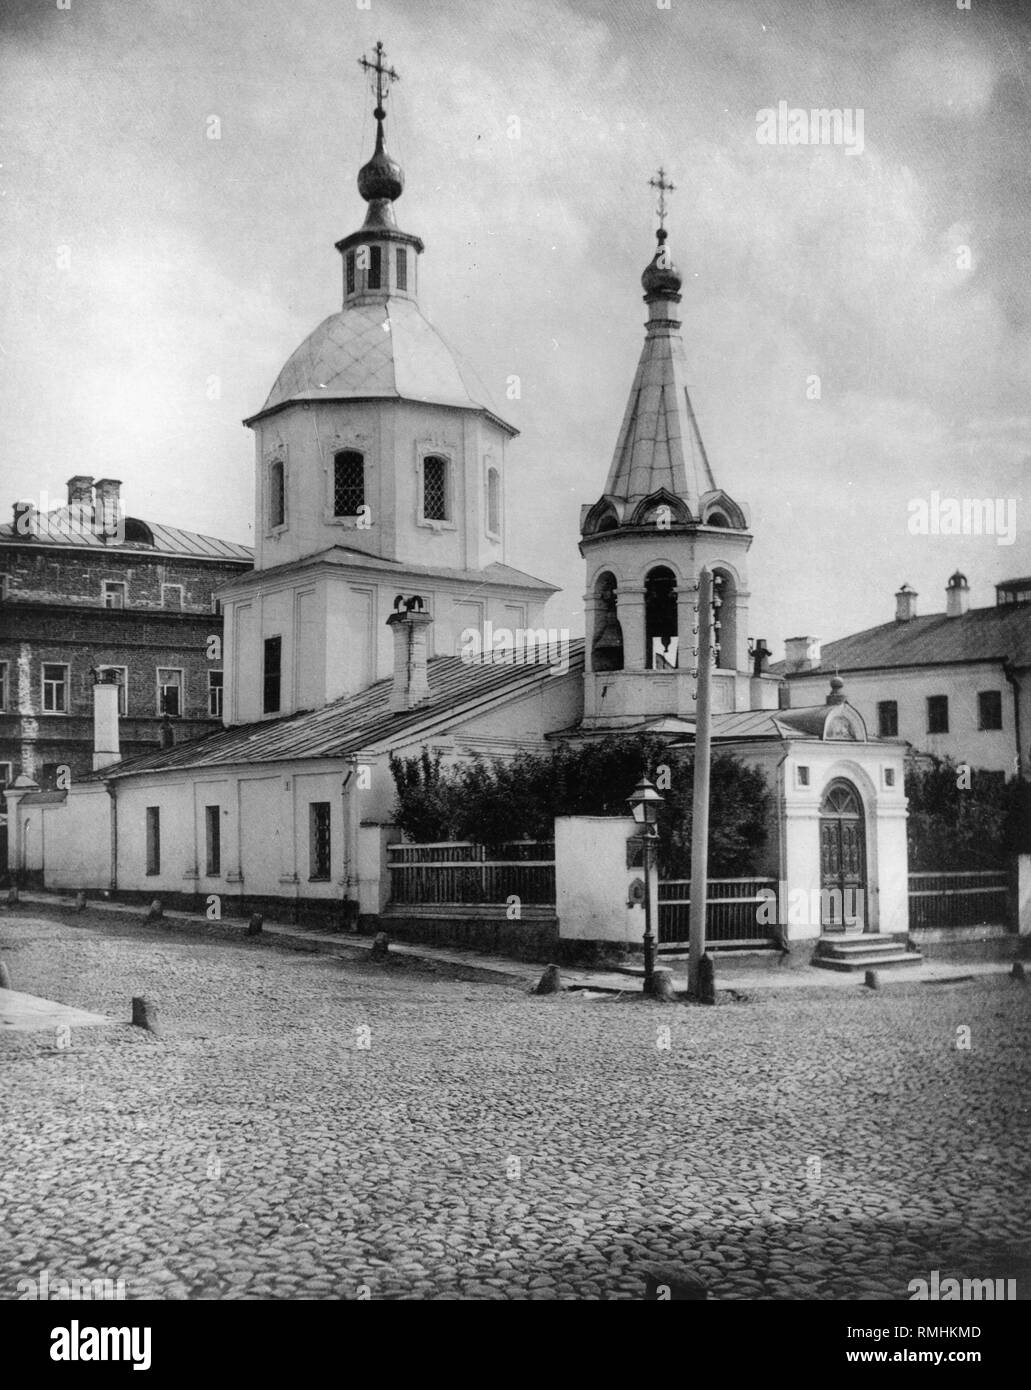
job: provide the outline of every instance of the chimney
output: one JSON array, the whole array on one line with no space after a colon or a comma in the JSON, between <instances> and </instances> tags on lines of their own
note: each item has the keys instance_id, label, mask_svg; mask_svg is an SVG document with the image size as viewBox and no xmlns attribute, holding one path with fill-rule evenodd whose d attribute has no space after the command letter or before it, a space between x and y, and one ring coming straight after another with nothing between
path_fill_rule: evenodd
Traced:
<instances>
[{"instance_id":1,"label":"chimney","mask_svg":"<svg viewBox=\"0 0 1031 1390\"><path fill-rule=\"evenodd\" d=\"M917 593L908 583L904 583L895 595L896 607L895 619L899 622L904 622L912 620L917 616L916 609Z\"/></svg>"},{"instance_id":2,"label":"chimney","mask_svg":"<svg viewBox=\"0 0 1031 1390\"><path fill-rule=\"evenodd\" d=\"M121 480L105 478L98 480L95 485L96 509L96 527L102 537L115 537L118 533L121 507L120 498Z\"/></svg>"},{"instance_id":3,"label":"chimney","mask_svg":"<svg viewBox=\"0 0 1031 1390\"><path fill-rule=\"evenodd\" d=\"M92 506L93 496L93 476L81 475L75 475L67 481L68 501L68 506L85 505Z\"/></svg>"},{"instance_id":4,"label":"chimney","mask_svg":"<svg viewBox=\"0 0 1031 1390\"><path fill-rule=\"evenodd\" d=\"M92 765L94 772L120 760L119 735L119 685L116 671L93 669L93 711L94 743Z\"/></svg>"},{"instance_id":5,"label":"chimney","mask_svg":"<svg viewBox=\"0 0 1031 1390\"><path fill-rule=\"evenodd\" d=\"M946 589L947 609L947 616L951 618L961 616L969 610L969 585L967 579L961 572L957 571L950 577Z\"/></svg>"},{"instance_id":6,"label":"chimney","mask_svg":"<svg viewBox=\"0 0 1031 1390\"><path fill-rule=\"evenodd\" d=\"M819 668L821 656L821 646L819 637L803 636L785 639L786 671L790 674L810 671Z\"/></svg>"},{"instance_id":7,"label":"chimney","mask_svg":"<svg viewBox=\"0 0 1031 1390\"><path fill-rule=\"evenodd\" d=\"M394 654L393 683L389 705L391 712L407 710L429 697L427 670L428 628L432 622L432 615L422 610L422 599L417 596L404 601L399 595L395 603L395 612L386 620L394 635Z\"/></svg>"}]
</instances>

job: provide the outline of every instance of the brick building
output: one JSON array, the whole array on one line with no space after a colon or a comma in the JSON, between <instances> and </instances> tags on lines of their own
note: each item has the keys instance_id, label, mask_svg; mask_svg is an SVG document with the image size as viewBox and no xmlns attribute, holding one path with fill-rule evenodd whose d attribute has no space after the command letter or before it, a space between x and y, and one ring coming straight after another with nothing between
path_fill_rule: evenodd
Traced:
<instances>
[{"instance_id":1,"label":"brick building","mask_svg":"<svg viewBox=\"0 0 1031 1390\"><path fill-rule=\"evenodd\" d=\"M248 547L123 515L119 481L78 476L69 480L67 504L44 512L23 501L16 504L13 522L0 527L0 784L24 775L49 789L92 771L93 737L92 668L115 668L119 685L121 751L125 756L154 750L168 736L178 743L215 731L222 724L221 610L215 591L253 565Z\"/></svg>"}]
</instances>

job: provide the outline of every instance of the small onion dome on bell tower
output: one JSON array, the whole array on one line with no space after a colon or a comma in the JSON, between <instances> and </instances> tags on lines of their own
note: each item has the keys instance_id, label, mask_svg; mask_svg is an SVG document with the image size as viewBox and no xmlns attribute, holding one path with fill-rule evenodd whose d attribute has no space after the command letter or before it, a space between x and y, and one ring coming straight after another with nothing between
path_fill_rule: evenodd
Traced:
<instances>
[{"instance_id":1,"label":"small onion dome on bell tower","mask_svg":"<svg viewBox=\"0 0 1031 1390\"><path fill-rule=\"evenodd\" d=\"M385 55L382 43L377 41L374 62L363 57L358 64L367 72L376 74L376 105L373 112L377 125L375 149L371 159L358 171L357 182L359 193L369 204L365 225L392 227L396 225L391 204L402 195L404 187L404 177L402 167L386 153L384 140L385 100L389 84L399 81L399 75L384 63Z\"/></svg>"},{"instance_id":2,"label":"small onion dome on bell tower","mask_svg":"<svg viewBox=\"0 0 1031 1390\"><path fill-rule=\"evenodd\" d=\"M657 232L658 247L653 258L642 274L641 282L645 292L645 302L650 303L659 299L672 300L679 303L681 296L682 276L672 260L666 245L668 234L665 228L660 228Z\"/></svg>"}]
</instances>

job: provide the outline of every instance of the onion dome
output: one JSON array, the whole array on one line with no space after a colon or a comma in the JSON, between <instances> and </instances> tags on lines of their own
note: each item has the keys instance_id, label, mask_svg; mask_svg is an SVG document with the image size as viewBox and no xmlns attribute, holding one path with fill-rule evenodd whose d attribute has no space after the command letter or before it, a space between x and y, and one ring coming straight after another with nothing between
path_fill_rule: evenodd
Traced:
<instances>
[{"instance_id":1,"label":"onion dome","mask_svg":"<svg viewBox=\"0 0 1031 1390\"><path fill-rule=\"evenodd\" d=\"M404 177L402 167L387 154L384 147L383 122L386 113L382 107L377 107L374 112L377 122L376 146L373 156L360 170L357 177L357 184L360 195L368 202L383 200L392 202L401 196L404 186Z\"/></svg>"},{"instance_id":2,"label":"onion dome","mask_svg":"<svg viewBox=\"0 0 1031 1390\"><path fill-rule=\"evenodd\" d=\"M661 298L678 298L682 283L682 278L665 245L668 235L664 228L660 228L657 232L658 247L652 260L642 274L641 281L647 302Z\"/></svg>"}]
</instances>

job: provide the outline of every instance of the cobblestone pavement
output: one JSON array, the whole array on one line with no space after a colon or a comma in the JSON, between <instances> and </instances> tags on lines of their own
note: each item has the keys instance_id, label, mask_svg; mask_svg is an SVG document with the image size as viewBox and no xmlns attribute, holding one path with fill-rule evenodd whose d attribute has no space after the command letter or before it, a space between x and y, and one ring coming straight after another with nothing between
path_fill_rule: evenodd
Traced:
<instances>
[{"instance_id":1,"label":"cobblestone pavement","mask_svg":"<svg viewBox=\"0 0 1031 1390\"><path fill-rule=\"evenodd\" d=\"M0 912L0 947L16 988L128 1021L132 995L146 995L160 1010L161 1037L122 1025L0 1036L0 1298L18 1298L18 1279L122 1278L131 1298L299 1298L642 1299L649 1270L698 1279L715 1299L907 1299L910 1279L1017 1277L1019 1297L1031 1289L1028 1231L1028 1088L1031 987L1001 976L957 985L896 985L884 990L772 992L706 1009L627 998L533 997L515 986L463 982L407 962L347 961L157 925L23 908Z\"/></svg>"}]
</instances>

